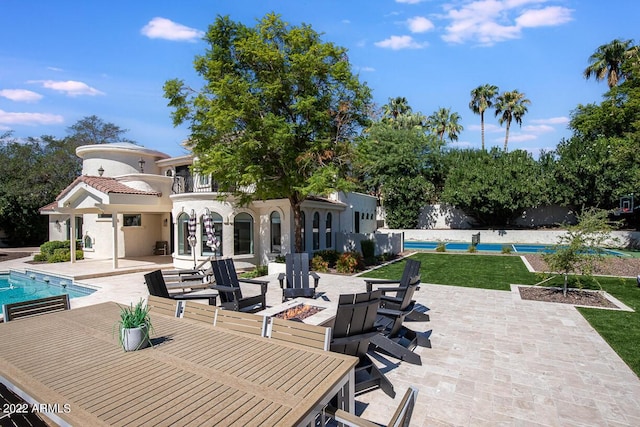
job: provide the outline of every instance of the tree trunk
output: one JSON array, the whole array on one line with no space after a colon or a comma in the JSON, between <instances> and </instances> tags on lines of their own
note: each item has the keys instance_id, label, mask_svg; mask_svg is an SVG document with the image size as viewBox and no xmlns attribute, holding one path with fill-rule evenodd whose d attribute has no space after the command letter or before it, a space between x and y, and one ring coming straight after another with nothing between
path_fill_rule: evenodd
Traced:
<instances>
[{"instance_id":1,"label":"tree trunk","mask_svg":"<svg viewBox=\"0 0 640 427\"><path fill-rule=\"evenodd\" d=\"M564 279L563 296L566 297L567 297L568 287L568 274L565 273L564 275Z\"/></svg>"},{"instance_id":2,"label":"tree trunk","mask_svg":"<svg viewBox=\"0 0 640 427\"><path fill-rule=\"evenodd\" d=\"M508 143L509 131L510 127L510 123L511 122L507 121L506 128L505 138L504 147L504 151L507 152Z\"/></svg>"},{"instance_id":3,"label":"tree trunk","mask_svg":"<svg viewBox=\"0 0 640 427\"><path fill-rule=\"evenodd\" d=\"M289 199L293 213L294 225L294 253L300 253L304 251L303 243L302 238L302 227L303 225L301 221L301 201L298 197L294 196L290 196Z\"/></svg>"},{"instance_id":4,"label":"tree trunk","mask_svg":"<svg viewBox=\"0 0 640 427\"><path fill-rule=\"evenodd\" d=\"M484 117L484 111L482 111L480 115L481 115L481 137L482 147L482 151L485 151L485 136Z\"/></svg>"}]
</instances>

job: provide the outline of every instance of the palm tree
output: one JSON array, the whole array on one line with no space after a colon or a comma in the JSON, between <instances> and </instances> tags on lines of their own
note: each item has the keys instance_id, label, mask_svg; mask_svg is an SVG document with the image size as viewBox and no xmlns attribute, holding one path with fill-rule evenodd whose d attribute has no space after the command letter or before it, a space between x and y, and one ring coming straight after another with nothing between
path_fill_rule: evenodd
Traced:
<instances>
[{"instance_id":1,"label":"palm tree","mask_svg":"<svg viewBox=\"0 0 640 427\"><path fill-rule=\"evenodd\" d=\"M631 56L636 50L632 45L632 40L623 40L615 39L609 43L599 46L593 54L589 58L590 65L584 70L584 76L587 80L593 75L598 82L606 78L609 88L611 89L624 79L625 75L622 70L622 66L625 60Z\"/></svg>"},{"instance_id":2,"label":"palm tree","mask_svg":"<svg viewBox=\"0 0 640 427\"><path fill-rule=\"evenodd\" d=\"M434 134L438 135L441 142L444 142L445 133L447 135L449 140L453 142L458 140L458 136L463 129L463 126L458 122L461 118L459 114L455 112L451 114L450 109L441 107L427 119L427 126Z\"/></svg>"},{"instance_id":3,"label":"palm tree","mask_svg":"<svg viewBox=\"0 0 640 427\"><path fill-rule=\"evenodd\" d=\"M411 108L408 104L406 97L396 97L394 98L389 98L389 103L383 106L384 113L384 117L390 120L395 120L399 116L411 112Z\"/></svg>"},{"instance_id":4,"label":"palm tree","mask_svg":"<svg viewBox=\"0 0 640 427\"><path fill-rule=\"evenodd\" d=\"M525 93L520 93L517 89L509 92L504 92L497 97L495 107L495 115L496 117L500 116L498 120L501 126L506 121L506 130L504 146L504 151L507 151L510 126L512 121L513 120L521 126L522 124L522 118L528 110L527 106L532 102L529 99L525 98Z\"/></svg>"},{"instance_id":5,"label":"palm tree","mask_svg":"<svg viewBox=\"0 0 640 427\"><path fill-rule=\"evenodd\" d=\"M489 108L493 106L493 101L499 90L497 86L488 84L479 86L471 91L471 96L472 98L469 104L469 108L476 114L479 114L481 118L481 128L482 150L485 150L485 137L484 116L484 112Z\"/></svg>"}]
</instances>

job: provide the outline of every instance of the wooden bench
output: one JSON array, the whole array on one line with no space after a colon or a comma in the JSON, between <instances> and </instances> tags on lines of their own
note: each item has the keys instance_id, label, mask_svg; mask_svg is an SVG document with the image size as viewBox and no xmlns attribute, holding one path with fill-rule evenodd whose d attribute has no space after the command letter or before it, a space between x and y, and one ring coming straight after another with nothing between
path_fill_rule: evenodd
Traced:
<instances>
[{"instance_id":1,"label":"wooden bench","mask_svg":"<svg viewBox=\"0 0 640 427\"><path fill-rule=\"evenodd\" d=\"M212 306L199 303L191 301L186 301L183 305L182 313L182 317L188 319L199 321L206 323L213 326L217 308Z\"/></svg>"},{"instance_id":2,"label":"wooden bench","mask_svg":"<svg viewBox=\"0 0 640 427\"><path fill-rule=\"evenodd\" d=\"M150 314L157 314L155 313L166 315L172 317L179 317L180 311L180 306L181 302L176 300L149 295L147 298L147 305L150 309Z\"/></svg>"},{"instance_id":3,"label":"wooden bench","mask_svg":"<svg viewBox=\"0 0 640 427\"><path fill-rule=\"evenodd\" d=\"M305 324L300 322L271 317L267 327L267 337L280 340L320 349L328 351L331 340L331 328Z\"/></svg>"},{"instance_id":4,"label":"wooden bench","mask_svg":"<svg viewBox=\"0 0 640 427\"><path fill-rule=\"evenodd\" d=\"M247 333L252 335L265 336L266 322L266 318L260 315L229 310L217 309L216 312L214 322L214 326L231 330Z\"/></svg>"},{"instance_id":5,"label":"wooden bench","mask_svg":"<svg viewBox=\"0 0 640 427\"><path fill-rule=\"evenodd\" d=\"M4 321L7 322L21 318L29 317L47 313L61 311L70 309L69 294L65 294L63 295L56 296L2 305L3 309Z\"/></svg>"}]
</instances>

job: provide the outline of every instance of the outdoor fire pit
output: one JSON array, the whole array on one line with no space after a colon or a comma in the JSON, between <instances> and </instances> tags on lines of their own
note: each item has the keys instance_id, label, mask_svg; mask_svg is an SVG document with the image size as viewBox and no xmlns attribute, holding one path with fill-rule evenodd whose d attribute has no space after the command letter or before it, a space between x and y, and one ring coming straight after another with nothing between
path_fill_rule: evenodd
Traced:
<instances>
[{"instance_id":1,"label":"outdoor fire pit","mask_svg":"<svg viewBox=\"0 0 640 427\"><path fill-rule=\"evenodd\" d=\"M307 318L316 314L325 309L325 307L320 307L312 305L308 305L303 303L287 309L274 315L274 317L286 320L293 320L303 322Z\"/></svg>"},{"instance_id":2,"label":"outdoor fire pit","mask_svg":"<svg viewBox=\"0 0 640 427\"><path fill-rule=\"evenodd\" d=\"M298 321L312 325L322 325L324 326L331 325L335 316L337 305L334 303L320 299L296 298L283 303L266 309L257 313L264 316L281 318L281 319Z\"/></svg>"}]
</instances>

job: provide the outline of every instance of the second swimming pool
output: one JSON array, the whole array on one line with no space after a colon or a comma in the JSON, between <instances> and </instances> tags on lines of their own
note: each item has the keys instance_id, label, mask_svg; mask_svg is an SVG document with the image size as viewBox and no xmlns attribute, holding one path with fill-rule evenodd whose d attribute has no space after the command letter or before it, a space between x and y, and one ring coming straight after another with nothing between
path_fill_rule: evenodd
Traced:
<instances>
[{"instance_id":1,"label":"second swimming pool","mask_svg":"<svg viewBox=\"0 0 640 427\"><path fill-rule=\"evenodd\" d=\"M553 251L552 246L554 245L532 244L492 243L480 243L476 246L477 252L501 252L504 246L510 247L512 253L530 254L533 253L549 253ZM405 249L424 250L434 250L441 242L427 241L405 241L404 244ZM444 242L446 251L467 251L471 244L464 242ZM621 252L608 249L604 249L607 255L622 256L626 256Z\"/></svg>"}]
</instances>

